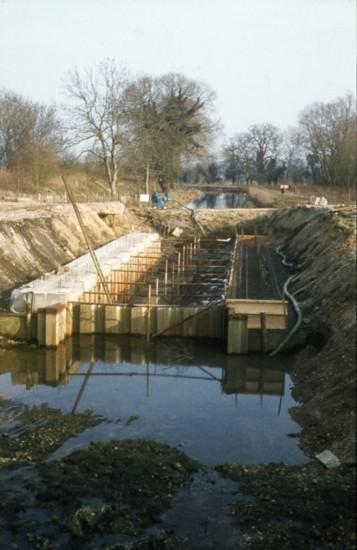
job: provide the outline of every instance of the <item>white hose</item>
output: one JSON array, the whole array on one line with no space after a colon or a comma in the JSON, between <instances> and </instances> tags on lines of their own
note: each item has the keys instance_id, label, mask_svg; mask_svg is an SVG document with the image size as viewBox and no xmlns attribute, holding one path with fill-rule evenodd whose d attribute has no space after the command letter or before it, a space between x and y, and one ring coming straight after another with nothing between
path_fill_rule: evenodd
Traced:
<instances>
[{"instance_id":1,"label":"white hose","mask_svg":"<svg viewBox=\"0 0 357 550\"><path fill-rule=\"evenodd\" d=\"M295 280L301 275L296 274L290 276L285 283L283 289L283 294L288 298L292 305L296 314L296 322L291 330L284 339L270 354L270 356L274 356L280 352L284 348L287 343L297 331L301 325L302 319L302 313L300 309L299 305L297 301L291 293L289 293L288 288L289 284ZM280 251L280 246L275 251L283 258L282 263L287 266L291 267L294 265L287 262L285 257Z\"/></svg>"},{"instance_id":2,"label":"white hose","mask_svg":"<svg viewBox=\"0 0 357 550\"><path fill-rule=\"evenodd\" d=\"M281 247L280 246L275 249L276 253L281 256L282 260L282 264L287 267L293 268L294 266L294 264L289 262L287 262L286 257L281 251Z\"/></svg>"}]
</instances>

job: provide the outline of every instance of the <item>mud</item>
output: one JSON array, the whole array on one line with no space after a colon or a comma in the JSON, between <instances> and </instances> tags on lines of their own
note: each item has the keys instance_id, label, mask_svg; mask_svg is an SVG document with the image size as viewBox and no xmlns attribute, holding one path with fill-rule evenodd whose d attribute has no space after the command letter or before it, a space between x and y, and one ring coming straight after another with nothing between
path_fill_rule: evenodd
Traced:
<instances>
[{"instance_id":1,"label":"mud","mask_svg":"<svg viewBox=\"0 0 357 550\"><path fill-rule=\"evenodd\" d=\"M95 443L90 445L88 449L75 452L59 461L43 464L40 469L46 484L46 489L38 496L46 505L61 506L65 511L64 526L69 525L73 534L80 537L100 532L116 532L132 535L137 534L137 530L159 520L160 513L169 506L173 495L197 468L197 463L182 453L163 444L149 440L135 440L113 441L109 443ZM97 500L97 505L89 504Z\"/></svg>"},{"instance_id":2,"label":"mud","mask_svg":"<svg viewBox=\"0 0 357 550\"><path fill-rule=\"evenodd\" d=\"M271 464L269 465L227 465L216 468L230 478L238 482L240 496L233 501L230 508L231 513L241 528L240 548L263 550L280 548L289 549L304 548L308 549L325 548L355 548L355 471L346 465L336 471L326 470L319 464L311 464L299 467Z\"/></svg>"},{"instance_id":3,"label":"mud","mask_svg":"<svg viewBox=\"0 0 357 550\"><path fill-rule=\"evenodd\" d=\"M0 487L0 526L1 540L6 541L11 548L67 548L71 549L84 548L175 548L174 544L180 543L184 549L183 540L171 533L158 533L149 537L144 536L136 544L126 541L142 532L145 527L159 522L160 514L169 507L172 498L197 469L197 463L180 452L166 445L148 440L121 440L108 443L93 443L86 449L74 452L58 461L39 462L29 467L3 472ZM124 537L123 543L118 544L118 534Z\"/></svg>"},{"instance_id":4,"label":"mud","mask_svg":"<svg viewBox=\"0 0 357 550\"><path fill-rule=\"evenodd\" d=\"M86 429L99 423L101 419L92 415L89 411L85 413L64 415L61 411L51 408L46 405L39 407L31 407L6 400L0 397L0 470L4 468L35 464L45 458L69 438L74 436Z\"/></svg>"},{"instance_id":5,"label":"mud","mask_svg":"<svg viewBox=\"0 0 357 550\"><path fill-rule=\"evenodd\" d=\"M121 544L119 544L112 546L104 546L104 550L188 550L189 546L187 540L172 533L171 532L151 536L141 542Z\"/></svg>"}]
</instances>

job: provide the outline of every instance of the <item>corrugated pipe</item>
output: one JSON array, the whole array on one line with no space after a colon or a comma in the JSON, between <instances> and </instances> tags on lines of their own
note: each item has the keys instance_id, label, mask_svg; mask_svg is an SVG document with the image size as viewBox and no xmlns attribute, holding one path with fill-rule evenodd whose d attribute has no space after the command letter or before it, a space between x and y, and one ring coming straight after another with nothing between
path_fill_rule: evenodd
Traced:
<instances>
[{"instance_id":1,"label":"corrugated pipe","mask_svg":"<svg viewBox=\"0 0 357 550\"><path fill-rule=\"evenodd\" d=\"M295 324L291 330L284 339L270 354L270 356L274 356L278 354L286 345L291 338L296 333L300 326L302 321L302 314L299 305L297 301L292 294L288 292L288 287L290 283L299 278L300 274L296 274L290 276L285 283L283 289L283 293L288 299L291 303L296 314L296 320ZM282 258L282 264L289 267L293 267L293 264L286 261L286 257L281 252L279 247L275 250Z\"/></svg>"}]
</instances>

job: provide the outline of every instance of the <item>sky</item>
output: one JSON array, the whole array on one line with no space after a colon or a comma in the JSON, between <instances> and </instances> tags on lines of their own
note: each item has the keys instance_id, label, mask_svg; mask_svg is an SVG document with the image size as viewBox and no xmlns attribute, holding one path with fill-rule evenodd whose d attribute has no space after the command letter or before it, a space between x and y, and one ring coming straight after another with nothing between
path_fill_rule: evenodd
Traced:
<instances>
[{"instance_id":1,"label":"sky","mask_svg":"<svg viewBox=\"0 0 357 550\"><path fill-rule=\"evenodd\" d=\"M70 69L93 67L106 58L113 58L135 77L145 73L155 76L170 72L180 72L191 78L207 84L217 95L217 115L222 125L222 132L226 137L244 131L252 124L269 122L283 129L296 124L298 115L304 107L316 101L330 101L349 90L355 92L356 19L355 0L0 0L0 89L12 90L34 101L64 103L63 87L66 75Z\"/></svg>"}]
</instances>

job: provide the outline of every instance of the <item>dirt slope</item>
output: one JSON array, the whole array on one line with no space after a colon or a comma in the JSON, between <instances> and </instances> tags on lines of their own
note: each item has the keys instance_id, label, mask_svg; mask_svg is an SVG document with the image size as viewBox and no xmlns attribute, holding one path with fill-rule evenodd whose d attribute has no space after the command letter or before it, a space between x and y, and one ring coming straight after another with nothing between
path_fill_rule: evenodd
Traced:
<instances>
[{"instance_id":1,"label":"dirt slope","mask_svg":"<svg viewBox=\"0 0 357 550\"><path fill-rule=\"evenodd\" d=\"M292 410L292 415L303 427L301 445L310 455L328 448L336 453L342 462L355 462L355 404L356 382L355 362L356 294L355 282L356 264L355 250L356 212L352 210L335 211L300 208L275 213L266 225L267 230L295 263L300 276L290 289L300 304L303 314L303 324L311 331L309 345L294 358L291 370L295 385L294 393L296 398L303 403L303 407Z\"/></svg>"},{"instance_id":2,"label":"dirt slope","mask_svg":"<svg viewBox=\"0 0 357 550\"><path fill-rule=\"evenodd\" d=\"M0 303L3 307L7 308L7 299L12 288L37 277L44 273L57 268L61 265L87 252L81 231L71 204L44 205L32 203L0 203L0 293L2 297ZM150 229L145 222L136 218L134 214L126 210L120 202L96 203L80 204L80 209L91 243L95 248L117 237L132 231L146 230Z\"/></svg>"}]
</instances>

